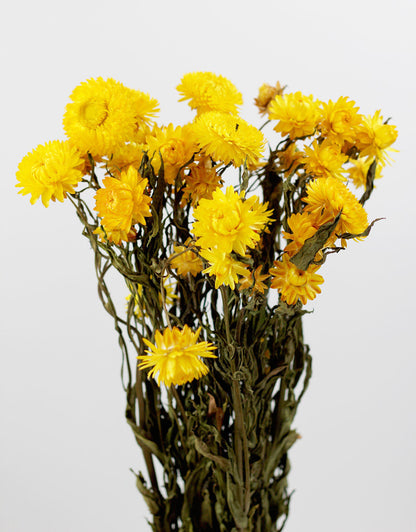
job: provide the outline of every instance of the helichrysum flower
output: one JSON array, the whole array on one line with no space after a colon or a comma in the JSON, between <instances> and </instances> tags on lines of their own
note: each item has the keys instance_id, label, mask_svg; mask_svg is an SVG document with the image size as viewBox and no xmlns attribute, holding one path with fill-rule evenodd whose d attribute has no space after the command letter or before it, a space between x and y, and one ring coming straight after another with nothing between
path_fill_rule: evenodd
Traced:
<instances>
[{"instance_id":1,"label":"helichrysum flower","mask_svg":"<svg viewBox=\"0 0 416 532\"><path fill-rule=\"evenodd\" d=\"M106 169L112 176L119 176L122 171L127 171L130 166L139 169L143 158L143 154L147 147L143 144L138 144L134 142L130 142L117 147L115 149L111 156L103 160Z\"/></svg>"},{"instance_id":2,"label":"helichrysum flower","mask_svg":"<svg viewBox=\"0 0 416 532\"><path fill-rule=\"evenodd\" d=\"M216 171L216 165L212 164L211 158L204 156L199 156L196 161L189 165L189 173L184 175L185 187L183 190L183 205L190 201L193 206L197 205L202 198L211 199L214 191L221 186L223 182L220 175Z\"/></svg>"},{"instance_id":3,"label":"helichrysum flower","mask_svg":"<svg viewBox=\"0 0 416 532\"><path fill-rule=\"evenodd\" d=\"M78 150L67 142L55 140L39 146L23 158L18 167L16 176L19 183L15 186L23 189L18 192L23 195L31 194L30 203L34 204L40 197L44 206L48 207L50 200L54 201L57 200L62 202L68 193L72 194L84 175L85 162L80 156Z\"/></svg>"},{"instance_id":4,"label":"helichrysum flower","mask_svg":"<svg viewBox=\"0 0 416 532\"><path fill-rule=\"evenodd\" d=\"M329 101L328 103L322 102L322 119L319 125L320 130L322 135L327 138L331 138L341 144L345 141L353 142L356 135L356 128L361 122L362 116L358 113L359 108L355 106L355 102L350 100L346 97L339 97L336 102Z\"/></svg>"},{"instance_id":5,"label":"helichrysum flower","mask_svg":"<svg viewBox=\"0 0 416 532\"><path fill-rule=\"evenodd\" d=\"M106 80L100 77L82 83L75 88L70 97L71 101L67 106L63 121L64 129L71 142L83 152L89 152L93 157L110 156L119 147L126 142L137 141L136 136L142 125L149 123L158 109L158 103L148 95L129 88L111 78Z\"/></svg>"},{"instance_id":6,"label":"helichrysum flower","mask_svg":"<svg viewBox=\"0 0 416 532\"><path fill-rule=\"evenodd\" d=\"M269 278L270 275L261 273L262 269L262 264L253 271L246 269L246 272L240 280L238 288L240 290L249 290L252 292L259 292L263 294L268 287L263 281Z\"/></svg>"},{"instance_id":7,"label":"helichrysum flower","mask_svg":"<svg viewBox=\"0 0 416 532\"><path fill-rule=\"evenodd\" d=\"M313 223L314 219L308 212L304 212L302 213L294 213L288 218L287 222L291 232L282 231L282 234L285 239L290 241L285 248L285 251L290 257L297 253L304 244L306 240L312 237L317 232L317 228Z\"/></svg>"},{"instance_id":8,"label":"helichrysum flower","mask_svg":"<svg viewBox=\"0 0 416 532\"><path fill-rule=\"evenodd\" d=\"M283 173L285 177L288 177L295 172L299 165L302 164L303 152L298 150L295 142L291 142L286 148L285 150L279 150L276 152L277 156L277 160L276 171Z\"/></svg>"},{"instance_id":9,"label":"helichrysum flower","mask_svg":"<svg viewBox=\"0 0 416 532\"><path fill-rule=\"evenodd\" d=\"M266 114L269 105L274 98L278 95L282 95L285 88L281 86L278 81L275 86L270 85L265 83L259 88L259 92L257 98L253 101L258 108L261 115Z\"/></svg>"},{"instance_id":10,"label":"helichrysum flower","mask_svg":"<svg viewBox=\"0 0 416 532\"><path fill-rule=\"evenodd\" d=\"M383 166L388 158L387 151L394 142L397 138L398 133L395 125L385 124L380 109L372 116L363 117L361 126L357 129L356 142L357 147L360 152L360 156L363 157L368 156L375 157Z\"/></svg>"},{"instance_id":11,"label":"helichrysum flower","mask_svg":"<svg viewBox=\"0 0 416 532\"><path fill-rule=\"evenodd\" d=\"M208 373L208 368L201 358L216 358L216 356L210 352L217 348L207 341L197 342L201 329L200 327L195 333L185 324L182 330L176 327L171 328L167 328L162 332L156 331L154 344L146 339L142 339L149 348L146 355L136 357L142 361L138 364L140 369L150 368L149 377L153 377L158 373L157 381L159 385L162 383L169 387L172 385L182 385L195 379L199 379Z\"/></svg>"},{"instance_id":12,"label":"helichrysum flower","mask_svg":"<svg viewBox=\"0 0 416 532\"><path fill-rule=\"evenodd\" d=\"M294 264L290 262L288 255L284 254L282 261L274 261L274 267L268 271L272 276L271 288L278 288L282 300L287 302L290 306L296 304L299 298L303 305L309 300L313 300L316 296L316 294L321 292L320 286L324 281L323 277L315 272L319 269L319 265L312 265L305 271L299 269Z\"/></svg>"},{"instance_id":13,"label":"helichrysum flower","mask_svg":"<svg viewBox=\"0 0 416 532\"><path fill-rule=\"evenodd\" d=\"M306 188L307 195L302 199L306 204L305 211L319 216L321 225L334 219L342 211L340 219L335 230L337 234L347 233L360 234L365 231L368 225L367 219L367 215L363 207L352 193L343 183L331 177L326 179L316 179L309 182Z\"/></svg>"},{"instance_id":14,"label":"helichrysum flower","mask_svg":"<svg viewBox=\"0 0 416 532\"><path fill-rule=\"evenodd\" d=\"M198 238L198 245L204 248L218 248L227 253L234 251L244 256L247 247L253 247L260 239L260 233L270 220L271 211L267 211L267 205L259 203L257 195L244 200L244 193L238 194L231 186L226 189L225 195L219 188L214 191L211 200L201 199L199 204L194 211L194 216L196 220L193 225L193 232Z\"/></svg>"},{"instance_id":15,"label":"helichrysum flower","mask_svg":"<svg viewBox=\"0 0 416 532\"><path fill-rule=\"evenodd\" d=\"M317 127L320 119L320 115L319 102L315 101L312 95L307 96L299 92L282 95L277 95L270 103L268 109L270 119L278 121L274 129L283 136L289 135L291 139L299 138L312 135Z\"/></svg>"},{"instance_id":16,"label":"helichrysum flower","mask_svg":"<svg viewBox=\"0 0 416 532\"><path fill-rule=\"evenodd\" d=\"M194 140L191 126L177 126L176 128L170 123L168 127L160 128L155 128L151 136L147 137L148 151L148 155L152 160L152 164L156 173L159 172L161 165L161 157L163 161L164 169L164 179L169 184L173 184L179 171L188 163L191 161L192 157L199 149Z\"/></svg>"},{"instance_id":17,"label":"helichrysum flower","mask_svg":"<svg viewBox=\"0 0 416 532\"><path fill-rule=\"evenodd\" d=\"M185 276L189 273L193 276L195 276L202 271L203 267L202 261L195 252L187 248L191 240L192 239L188 238L184 245L173 245L174 253L169 257L171 267L176 270L178 275Z\"/></svg>"},{"instance_id":18,"label":"helichrysum flower","mask_svg":"<svg viewBox=\"0 0 416 532\"><path fill-rule=\"evenodd\" d=\"M351 179L353 183L357 188L361 186L366 186L367 178L367 174L371 165L375 159L374 157L361 157L356 160L352 159L348 162L353 165L346 170L347 177ZM377 163L375 174L375 179L378 179L382 177L381 172L381 166Z\"/></svg>"},{"instance_id":19,"label":"helichrysum flower","mask_svg":"<svg viewBox=\"0 0 416 532\"><path fill-rule=\"evenodd\" d=\"M211 276L215 276L215 288L217 289L222 285L228 285L233 291L238 281L238 275L245 277L247 274L247 267L242 263L234 259L230 254L216 248L213 249L202 249L201 254L210 264L202 273L206 273Z\"/></svg>"},{"instance_id":20,"label":"helichrysum flower","mask_svg":"<svg viewBox=\"0 0 416 532\"><path fill-rule=\"evenodd\" d=\"M128 234L133 224L139 223L145 225L145 217L151 216L149 205L151 198L144 193L148 183L147 179L142 179L134 167L129 167L128 172L121 172L120 178L105 177L103 180L104 188L98 190L95 196L96 202L95 210L102 219L102 225L107 234L108 239L117 244L122 240L128 241Z\"/></svg>"},{"instance_id":21,"label":"helichrysum flower","mask_svg":"<svg viewBox=\"0 0 416 532\"><path fill-rule=\"evenodd\" d=\"M191 108L197 110L198 115L210 111L216 111L224 113L237 113L237 107L243 103L242 95L232 83L226 77L209 72L192 72L184 75L177 89L181 96L180 101L184 101L189 100L188 104Z\"/></svg>"},{"instance_id":22,"label":"helichrysum flower","mask_svg":"<svg viewBox=\"0 0 416 532\"><path fill-rule=\"evenodd\" d=\"M305 171L309 174L315 177L332 177L345 180L345 177L341 174L344 170L342 166L347 160L347 156L341 153L340 145L325 141L320 144L315 140L312 145L312 147L305 146L304 151L304 155L301 160L305 167Z\"/></svg>"},{"instance_id":23,"label":"helichrysum flower","mask_svg":"<svg viewBox=\"0 0 416 532\"><path fill-rule=\"evenodd\" d=\"M232 163L236 168L246 162L248 167L257 165L264 149L265 141L263 135L258 129L251 125L241 118L235 115L229 115L218 112L207 112L197 118L193 125L196 140L206 155L210 156L216 161L221 161L226 164Z\"/></svg>"}]
</instances>

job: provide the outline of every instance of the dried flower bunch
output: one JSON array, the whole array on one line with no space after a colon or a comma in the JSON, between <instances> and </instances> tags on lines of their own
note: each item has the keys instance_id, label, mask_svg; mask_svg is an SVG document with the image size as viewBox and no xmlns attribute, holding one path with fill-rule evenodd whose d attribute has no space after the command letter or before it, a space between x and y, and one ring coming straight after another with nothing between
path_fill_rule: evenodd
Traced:
<instances>
[{"instance_id":1,"label":"dried flower bunch","mask_svg":"<svg viewBox=\"0 0 416 532\"><path fill-rule=\"evenodd\" d=\"M126 417L143 452L149 480L137 473L137 485L150 508L153 531L281 531L288 516L290 496L286 477L289 471L288 451L299 435L290 427L311 375L311 358L302 334L303 305L320 293L324 280L320 272L327 256L345 249L349 240L365 240L371 229L364 207L388 159L398 132L377 110L373 116L363 116L354 102L345 96L326 103L298 92L285 94L282 86L261 85L255 104L268 121L259 129L238 116L243 96L227 78L206 71L185 74L176 90L196 113L194 120L184 126L157 125L158 102L147 94L128 88L113 79L89 79L74 89L62 120L67 140L45 143L24 157L16 174L21 194L29 194L31 203L70 199L94 251L100 299L113 318L123 356L123 383L127 396ZM114 267L124 279L128 292L126 309L117 309L111 297L106 275ZM268 145L262 131L265 125L271 130ZM134 365L130 350L139 361Z\"/></svg>"}]
</instances>

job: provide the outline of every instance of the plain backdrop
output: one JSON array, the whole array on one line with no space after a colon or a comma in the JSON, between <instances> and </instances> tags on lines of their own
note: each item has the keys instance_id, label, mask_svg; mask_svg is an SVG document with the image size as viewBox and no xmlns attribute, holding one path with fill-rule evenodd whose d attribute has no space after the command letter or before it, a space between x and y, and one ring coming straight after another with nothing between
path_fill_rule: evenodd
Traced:
<instances>
[{"instance_id":1,"label":"plain backdrop","mask_svg":"<svg viewBox=\"0 0 416 532\"><path fill-rule=\"evenodd\" d=\"M315 312L305 318L305 335L312 351L314 376L294 424L302 436L291 451L290 487L294 490L286 532L412 532L416 531L415 384L415 176L415 4L413 0L336 2L328 0L257 1L81 1L63 2L16 0L2 11L1 49L1 215L0 500L0 531L5 532L120 532L146 529L147 509L135 487L132 471L143 467L140 452L124 419L124 398L120 378L120 353L110 317L103 310L97 296L92 253L69 203L30 206L28 198L16 195L15 172L21 158L40 143L63 138L62 117L70 93L79 82L94 76L112 77L157 98L161 106L160 122L182 124L191 116L185 103L178 103L175 88L184 72L207 70L229 77L244 95L243 117L255 125L262 124L252 101L263 82L287 84L289 92L299 90L324 100L350 96L366 115L380 109L399 129L394 165L387 167L368 206L369 218L384 217L365 242L349 244L346 252L330 258L321 271L325 278L322 293L308 308Z\"/></svg>"}]
</instances>

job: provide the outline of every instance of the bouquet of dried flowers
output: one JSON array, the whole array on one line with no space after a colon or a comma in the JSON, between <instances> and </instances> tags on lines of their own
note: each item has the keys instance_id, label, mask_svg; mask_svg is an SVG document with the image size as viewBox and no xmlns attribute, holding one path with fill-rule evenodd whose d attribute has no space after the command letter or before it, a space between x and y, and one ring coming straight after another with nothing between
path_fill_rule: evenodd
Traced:
<instances>
[{"instance_id":1,"label":"bouquet of dried flowers","mask_svg":"<svg viewBox=\"0 0 416 532\"><path fill-rule=\"evenodd\" d=\"M300 93L285 93L280 84L261 86L255 103L266 121L258 130L238 115L243 96L227 78L206 71L185 74L176 90L196 113L194 120L182 126L156 124L158 102L146 93L128 88L114 79L90 79L75 87L62 120L67 140L45 143L24 157L16 174L21 194L31 194L31 203L70 200L93 250L100 298L106 311L112 316L122 354L122 376L126 399L126 419L144 456L147 478L137 471L137 486L149 506L152 531L282 531L289 512L288 452L299 436L291 425L311 376L311 358L301 330L305 304L319 293L324 279L319 273L328 256L346 249L349 240L364 241L375 222L369 223L364 207L385 164L398 131L379 114L363 116L354 102L345 96L326 103ZM110 293L108 273L115 270L125 279L127 306L118 309ZM262 130L270 128L268 147Z\"/></svg>"}]
</instances>

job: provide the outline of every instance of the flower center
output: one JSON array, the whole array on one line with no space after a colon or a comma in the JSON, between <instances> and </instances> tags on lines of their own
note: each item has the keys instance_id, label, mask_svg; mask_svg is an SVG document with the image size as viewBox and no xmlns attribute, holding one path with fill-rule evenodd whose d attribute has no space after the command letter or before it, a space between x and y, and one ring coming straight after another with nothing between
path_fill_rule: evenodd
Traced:
<instances>
[{"instance_id":1,"label":"flower center","mask_svg":"<svg viewBox=\"0 0 416 532\"><path fill-rule=\"evenodd\" d=\"M305 272L299 271L291 271L289 274L289 283L294 286L301 287L299 286L304 286L307 282L307 277Z\"/></svg>"},{"instance_id":2,"label":"flower center","mask_svg":"<svg viewBox=\"0 0 416 532\"><path fill-rule=\"evenodd\" d=\"M240 218L239 213L235 211L228 212L230 213L219 212L215 214L212 220L212 227L216 233L223 235L228 235L236 233L240 224Z\"/></svg>"},{"instance_id":3,"label":"flower center","mask_svg":"<svg viewBox=\"0 0 416 532\"><path fill-rule=\"evenodd\" d=\"M108 111L106 103L103 101L92 100L82 105L80 110L80 114L83 121L86 126L91 129L95 129L104 123L108 115Z\"/></svg>"}]
</instances>

